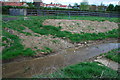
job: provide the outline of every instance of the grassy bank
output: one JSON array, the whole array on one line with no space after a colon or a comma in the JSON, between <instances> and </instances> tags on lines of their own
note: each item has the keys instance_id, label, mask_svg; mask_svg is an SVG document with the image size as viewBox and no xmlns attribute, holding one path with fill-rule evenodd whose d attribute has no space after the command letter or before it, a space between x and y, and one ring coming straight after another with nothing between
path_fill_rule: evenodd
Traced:
<instances>
[{"instance_id":1,"label":"grassy bank","mask_svg":"<svg viewBox=\"0 0 120 80\"><path fill-rule=\"evenodd\" d=\"M37 18L35 15L35 17L31 17L31 20L27 21L29 20L20 20L12 21L5 23L3 23L3 28L6 27L10 28L14 30L16 30L22 33L24 33L22 30L26 29L23 27L25 26L32 30L33 32L38 33L42 35L46 35L50 34L56 37L66 37L66 38L71 40L73 42L78 42L88 40L95 40L100 39L111 38L115 38L119 37L118 33L119 34L117 29L114 29L114 30L103 33L97 33L99 34L95 33L86 33L82 32L81 34L76 33L72 34L71 32L65 31L61 31L61 28L63 27L59 26L60 27L48 26L42 25L42 23L45 19L54 18L52 17L41 17Z\"/></svg>"},{"instance_id":2,"label":"grassy bank","mask_svg":"<svg viewBox=\"0 0 120 80\"><path fill-rule=\"evenodd\" d=\"M33 32L43 35L48 35L50 34L54 36L55 37L63 38L67 40L70 40L72 43L77 42L91 40L103 39L108 38L117 38L119 37L118 32L117 28L116 30L115 28L114 30L103 33L86 33L82 32L81 34L74 33L73 35L71 32L65 31L61 31L61 28L63 27L46 26L42 25L42 22L46 19L58 19L56 18L60 19L59 17L53 16L28 16L29 18L29 20L24 20L24 16L17 16L18 18L18 20L8 21L10 22L4 22L3 20L2 25L3 30L2 35L3 35L2 40L3 44L2 44L5 48L3 50L3 59L10 59L20 55L25 56L31 56L35 55L35 52L29 48L28 49L24 49L26 48L21 44L21 42L20 38L16 35L14 35L5 30L5 28L7 28L15 30L26 35L27 36L32 34L28 32L24 32L23 29L24 31L26 26L27 27L33 31ZM91 20L104 21L104 19L107 20L113 21L113 22L117 21L117 18L110 18L110 19L98 17L79 17L73 16L72 19L76 19L75 18L79 20ZM48 48L43 51L46 52L47 50L47 52L51 52L51 49L49 49L49 51L48 50ZM63 18L62 16L62 19L66 19L65 15ZM10 17L4 15L3 17ZM9 16L11 17L13 16ZM44 50L42 50L40 50L42 51Z\"/></svg>"},{"instance_id":3,"label":"grassy bank","mask_svg":"<svg viewBox=\"0 0 120 80\"><path fill-rule=\"evenodd\" d=\"M83 62L81 63L69 66L66 67L60 70L58 70L58 71L48 75L46 75L34 76L37 78L118 78L118 73L115 71L101 64L93 62Z\"/></svg>"}]
</instances>

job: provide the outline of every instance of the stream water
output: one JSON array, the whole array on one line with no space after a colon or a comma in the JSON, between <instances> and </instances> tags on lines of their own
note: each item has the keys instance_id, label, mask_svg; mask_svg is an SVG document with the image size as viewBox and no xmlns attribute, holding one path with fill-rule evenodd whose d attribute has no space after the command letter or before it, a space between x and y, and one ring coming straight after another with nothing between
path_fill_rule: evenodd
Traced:
<instances>
[{"instance_id":1,"label":"stream water","mask_svg":"<svg viewBox=\"0 0 120 80\"><path fill-rule=\"evenodd\" d=\"M57 70L58 69L62 68L69 65L78 63L99 55L102 53L104 53L116 48L120 47L120 46L118 46L120 43L101 43L103 44L92 45L88 47L76 48L71 48L63 50L59 52L58 53L58 54L48 56L39 58L36 58L31 60L27 60L19 62L14 62L5 64L4 63L2 67L3 73L3 77L6 78L6 77L9 78L29 78L33 76L33 75L46 74L51 73Z\"/></svg>"}]
</instances>

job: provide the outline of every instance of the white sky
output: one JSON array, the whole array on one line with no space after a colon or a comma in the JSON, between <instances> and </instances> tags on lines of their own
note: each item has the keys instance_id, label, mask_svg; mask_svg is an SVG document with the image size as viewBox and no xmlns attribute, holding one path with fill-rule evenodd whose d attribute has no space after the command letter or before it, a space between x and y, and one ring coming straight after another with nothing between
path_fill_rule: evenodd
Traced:
<instances>
[{"instance_id":1,"label":"white sky","mask_svg":"<svg viewBox=\"0 0 120 80\"><path fill-rule=\"evenodd\" d=\"M94 4L98 5L102 3L106 5L110 4L110 3L115 5L118 4L118 3L120 0L88 0L89 4ZM81 0L43 0L43 2L48 3L52 2L56 2L64 4L68 4L66 5L71 4L72 4L76 3L81 4L79 3L83 1Z\"/></svg>"},{"instance_id":2,"label":"white sky","mask_svg":"<svg viewBox=\"0 0 120 80\"><path fill-rule=\"evenodd\" d=\"M53 2L57 3L56 2L67 5L70 4L74 5L72 4L76 3L80 4L80 2L84 1L82 0L41 0L45 3L49 3L48 4L52 2L55 3ZM120 0L88 0L89 4L93 4L100 5L102 3L106 5L111 4L109 3L116 5L117 5Z\"/></svg>"},{"instance_id":3,"label":"white sky","mask_svg":"<svg viewBox=\"0 0 120 80\"><path fill-rule=\"evenodd\" d=\"M75 3L81 4L79 3L83 1L84 0L42 0L43 2L48 4L52 2L55 3L60 3L64 5L72 4L73 5ZM106 5L111 4L109 3L116 5L117 5L120 0L88 0L89 4L93 4L100 5L102 3ZM32 2L34 0L23 0L23 1ZM2 0L0 0L0 1L1 1ZM22 0L21 0L21 1L22 1Z\"/></svg>"}]
</instances>

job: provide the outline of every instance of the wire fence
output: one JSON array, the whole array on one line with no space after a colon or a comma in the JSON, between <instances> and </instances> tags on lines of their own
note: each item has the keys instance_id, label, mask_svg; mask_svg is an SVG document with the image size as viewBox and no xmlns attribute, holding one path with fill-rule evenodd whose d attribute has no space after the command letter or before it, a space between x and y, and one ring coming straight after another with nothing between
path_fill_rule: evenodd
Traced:
<instances>
[{"instance_id":1,"label":"wire fence","mask_svg":"<svg viewBox=\"0 0 120 80\"><path fill-rule=\"evenodd\" d=\"M97 12L83 11L73 11L59 10L47 10L33 9L10 9L9 12L9 14L14 16L17 15L28 15L43 16L49 15L60 16L68 16L70 19L70 16L91 16L106 17L120 17L120 14L116 13L109 13Z\"/></svg>"},{"instance_id":2,"label":"wire fence","mask_svg":"<svg viewBox=\"0 0 120 80\"><path fill-rule=\"evenodd\" d=\"M70 11L56 10L39 10L31 9L27 9L27 15L43 15L41 16L49 15L62 16L66 16L70 17L71 16L93 16L106 17L120 17L120 14L112 13L108 13L96 12L82 11Z\"/></svg>"}]
</instances>

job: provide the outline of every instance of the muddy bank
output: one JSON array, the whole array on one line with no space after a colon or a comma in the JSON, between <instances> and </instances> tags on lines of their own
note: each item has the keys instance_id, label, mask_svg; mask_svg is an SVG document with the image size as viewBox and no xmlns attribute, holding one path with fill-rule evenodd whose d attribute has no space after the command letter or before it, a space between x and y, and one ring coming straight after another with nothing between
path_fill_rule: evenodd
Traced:
<instances>
[{"instance_id":1,"label":"muddy bank","mask_svg":"<svg viewBox=\"0 0 120 80\"><path fill-rule=\"evenodd\" d=\"M57 50L53 52L46 55L41 55L41 53L37 53L39 54L31 57L30 56L28 57L23 56L19 56L15 58L7 60L3 60L3 62L2 60L3 64L15 62L19 62L27 60L36 59L34 58L44 57L56 54L60 54L58 53L61 52L63 50L71 48L75 48L78 49L76 48L88 47L94 45L108 43L117 43L119 40L116 38L107 38L109 39L99 40L89 41L85 41L77 43L71 44L74 45L74 46L69 47L68 45L67 47L63 46L66 48L59 48L59 46L58 45L54 46L58 49ZM27 45L29 45L28 43ZM62 43L61 45L63 45ZM26 40L27 40L27 39L26 38ZM31 40L31 42L32 42L32 41ZM33 46L32 45L32 47L33 47Z\"/></svg>"},{"instance_id":2,"label":"muddy bank","mask_svg":"<svg viewBox=\"0 0 120 80\"><path fill-rule=\"evenodd\" d=\"M60 68L64 67L68 65L74 64L84 61L93 57L102 54L100 53L104 53L116 48L120 47L120 46L117 45L120 44L120 43L101 43L103 44L91 45L89 47L75 48L69 48L61 51L54 55L38 58L29 60L27 60L19 62L14 62L6 64L3 64L3 77L12 78L30 77L32 77L34 75L49 73L51 73L55 71Z\"/></svg>"}]
</instances>

